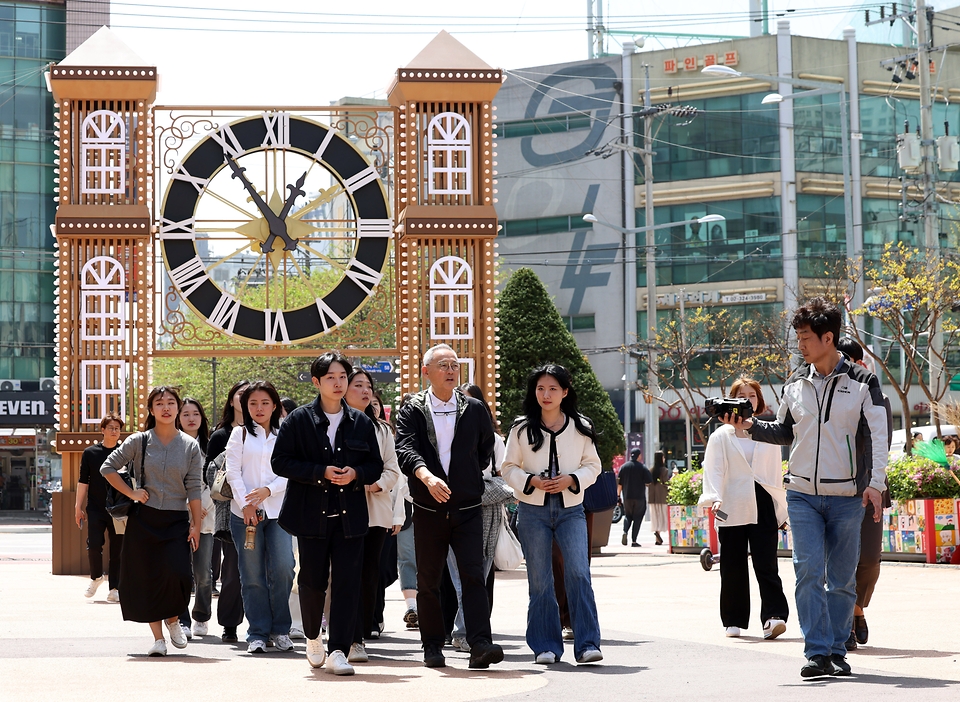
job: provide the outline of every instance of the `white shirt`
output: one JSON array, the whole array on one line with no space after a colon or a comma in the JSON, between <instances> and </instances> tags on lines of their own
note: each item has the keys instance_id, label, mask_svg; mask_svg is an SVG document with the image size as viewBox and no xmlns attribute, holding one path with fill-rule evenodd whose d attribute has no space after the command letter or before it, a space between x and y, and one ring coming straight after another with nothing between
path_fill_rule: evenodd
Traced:
<instances>
[{"instance_id":1,"label":"white shirt","mask_svg":"<svg viewBox=\"0 0 960 702\"><path fill-rule=\"evenodd\" d=\"M440 461L445 474L449 475L452 442L454 437L456 421L456 412L457 406L455 394L451 396L450 400L445 402L439 399L433 392L432 387L427 395L430 401L432 414L435 430Z\"/></svg>"},{"instance_id":2,"label":"white shirt","mask_svg":"<svg viewBox=\"0 0 960 702\"><path fill-rule=\"evenodd\" d=\"M226 456L227 480L233 492L234 497L231 501L231 512L241 518L246 495L255 488L266 487L270 489L271 494L261 505L268 519L277 519L282 505L287 479L274 474L271 465L271 458L277 436L276 432L270 432L265 436L262 428L258 426L255 434L246 430L241 425L233 428L225 450Z\"/></svg>"},{"instance_id":3,"label":"white shirt","mask_svg":"<svg viewBox=\"0 0 960 702\"><path fill-rule=\"evenodd\" d=\"M344 414L341 407L341 410L334 414L324 413L329 422L329 425L327 430L327 434L332 451L336 451L335 441L336 433Z\"/></svg>"}]
</instances>

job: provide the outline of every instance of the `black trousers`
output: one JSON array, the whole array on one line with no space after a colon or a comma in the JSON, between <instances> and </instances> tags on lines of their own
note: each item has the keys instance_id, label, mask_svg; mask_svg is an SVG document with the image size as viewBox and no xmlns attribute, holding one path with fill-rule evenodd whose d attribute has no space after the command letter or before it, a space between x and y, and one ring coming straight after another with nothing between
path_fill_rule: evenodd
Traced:
<instances>
[{"instance_id":1,"label":"black trousers","mask_svg":"<svg viewBox=\"0 0 960 702\"><path fill-rule=\"evenodd\" d=\"M861 529L860 556L856 572L857 606L863 608L868 606L880 574L882 542L883 522L875 522L873 503L868 503L865 509Z\"/></svg>"},{"instance_id":2,"label":"black trousers","mask_svg":"<svg viewBox=\"0 0 960 702\"><path fill-rule=\"evenodd\" d=\"M89 510L89 506L87 511L88 525L87 548L91 579L97 579L103 575L103 561L102 552L106 535L109 534L109 570L108 579L109 589L118 589L123 536L116 533L112 518L104 511Z\"/></svg>"},{"instance_id":3,"label":"black trousers","mask_svg":"<svg viewBox=\"0 0 960 702\"><path fill-rule=\"evenodd\" d=\"M244 618L244 614L238 563L238 553L236 547L232 544L225 544L222 548L223 559L221 567L221 589L217 605L217 619L219 624L226 628L230 627L235 628L241 624Z\"/></svg>"},{"instance_id":4,"label":"black trousers","mask_svg":"<svg viewBox=\"0 0 960 702\"><path fill-rule=\"evenodd\" d=\"M363 554L361 570L361 595L358 605L358 614L353 639L353 643L362 643L365 638L369 638L373 628L378 625L379 620L376 616L377 595L380 583L380 559L387 532L384 527L371 526L363 540Z\"/></svg>"},{"instance_id":5,"label":"black trousers","mask_svg":"<svg viewBox=\"0 0 960 702\"><path fill-rule=\"evenodd\" d=\"M463 610L467 642L472 646L482 641L492 641L489 604L483 575L482 518L481 508L435 512L415 506L413 517L417 566L417 597L419 625L423 646L443 647L444 641L444 626L439 593L441 579L448 551L451 547L456 558L462 586Z\"/></svg>"},{"instance_id":6,"label":"black trousers","mask_svg":"<svg viewBox=\"0 0 960 702\"><path fill-rule=\"evenodd\" d=\"M623 522L624 526L623 530L624 534L629 533L632 525L631 543L636 543L641 525L646 511L646 500L635 500L629 499L623 501Z\"/></svg>"},{"instance_id":7,"label":"black trousers","mask_svg":"<svg viewBox=\"0 0 960 702\"><path fill-rule=\"evenodd\" d=\"M298 578L299 597L304 633L309 640L319 638L329 573L331 597L327 634L328 652L339 651L348 654L356 630L361 598L361 577L364 546L364 538L345 538L340 517L327 517L326 538L298 538L300 561L300 570Z\"/></svg>"},{"instance_id":8,"label":"black trousers","mask_svg":"<svg viewBox=\"0 0 960 702\"><path fill-rule=\"evenodd\" d=\"M761 623L772 617L787 621L789 608L778 573L777 547L778 543L778 525L772 498L761 485L755 483L758 517L757 524L719 527L718 532L721 549L720 569L721 579L720 609L723 627L748 628L750 617L750 593L748 569L748 545L761 596Z\"/></svg>"}]
</instances>

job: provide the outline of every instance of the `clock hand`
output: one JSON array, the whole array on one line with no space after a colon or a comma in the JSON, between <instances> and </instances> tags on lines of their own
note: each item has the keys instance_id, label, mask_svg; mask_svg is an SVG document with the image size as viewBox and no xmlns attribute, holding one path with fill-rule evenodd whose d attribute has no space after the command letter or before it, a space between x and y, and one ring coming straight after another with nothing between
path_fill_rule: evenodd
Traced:
<instances>
[{"instance_id":1,"label":"clock hand","mask_svg":"<svg viewBox=\"0 0 960 702\"><path fill-rule=\"evenodd\" d=\"M274 213L249 181L244 174L246 169L239 166L231 157L224 157L233 172L232 177L239 178L255 204L268 223L271 234L267 241L260 246L263 253L271 253L273 240L278 236L286 242L285 249L292 250L296 248L296 242L291 239L287 233L285 222Z\"/></svg>"},{"instance_id":2,"label":"clock hand","mask_svg":"<svg viewBox=\"0 0 960 702\"><path fill-rule=\"evenodd\" d=\"M301 189L307 176L307 172L304 172L295 184L285 186L290 190L290 194L277 217L284 223L284 232L287 232L285 221L289 212L298 196L305 196L305 192ZM272 250L273 243L277 236L271 226L271 233L263 244L266 248L265 251ZM285 238L286 244L284 250L292 250L296 249L296 243L288 236Z\"/></svg>"}]
</instances>

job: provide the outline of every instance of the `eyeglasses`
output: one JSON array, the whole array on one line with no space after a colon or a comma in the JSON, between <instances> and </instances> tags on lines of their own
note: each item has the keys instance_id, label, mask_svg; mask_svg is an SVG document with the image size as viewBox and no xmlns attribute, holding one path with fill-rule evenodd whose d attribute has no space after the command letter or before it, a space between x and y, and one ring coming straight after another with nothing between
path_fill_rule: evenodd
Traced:
<instances>
[{"instance_id":1,"label":"eyeglasses","mask_svg":"<svg viewBox=\"0 0 960 702\"><path fill-rule=\"evenodd\" d=\"M441 361L434 364L439 369L444 372L458 371L460 367L460 363L455 361Z\"/></svg>"}]
</instances>

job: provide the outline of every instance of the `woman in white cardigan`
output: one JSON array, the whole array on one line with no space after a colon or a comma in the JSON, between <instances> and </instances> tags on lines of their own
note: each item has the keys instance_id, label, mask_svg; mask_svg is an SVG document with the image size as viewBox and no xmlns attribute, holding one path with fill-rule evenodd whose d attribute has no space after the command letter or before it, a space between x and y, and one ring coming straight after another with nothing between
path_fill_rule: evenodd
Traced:
<instances>
[{"instance_id":1,"label":"woman in white cardigan","mask_svg":"<svg viewBox=\"0 0 960 702\"><path fill-rule=\"evenodd\" d=\"M558 663L564 650L559 610L554 589L552 562L552 543L557 542L564 558L564 580L574 631L574 654L578 663L592 663L602 660L599 624L589 565L586 520L582 504L584 490L594 483L601 469L596 443L596 434L588 419L579 414L569 372L560 365L548 364L530 374L523 406L524 415L515 422L509 434L502 470L503 479L513 488L518 499L518 531L526 563L530 599L526 635L527 644L534 651L536 664Z\"/></svg>"},{"instance_id":2,"label":"woman in white cardigan","mask_svg":"<svg viewBox=\"0 0 960 702\"><path fill-rule=\"evenodd\" d=\"M378 418L371 404L374 396L372 376L365 370L355 367L348 377L348 386L345 398L348 405L366 414L373 421L383 463L383 473L375 483L365 486L369 525L368 532L364 537L361 582L362 589L353 641L347 658L350 663L367 662L368 658L363 641L373 637L374 630L379 634L379 622L375 621L376 600L380 577L380 559L388 530L392 530L394 525L394 502L391 492L400 476L394 436L389 425Z\"/></svg>"},{"instance_id":3,"label":"woman in white cardigan","mask_svg":"<svg viewBox=\"0 0 960 702\"><path fill-rule=\"evenodd\" d=\"M238 555L243 605L248 624L248 653L265 653L268 641L272 639L278 651L288 651L294 647L289 637L291 622L289 602L294 572L292 537L277 522L288 480L277 475L272 471L271 460L282 411L279 394L269 381L256 381L242 391L241 402L244 424L233 428L225 450L228 482L233 492L231 504L231 532ZM247 546L246 529L254 527L256 531L252 549Z\"/></svg>"},{"instance_id":4,"label":"woman in white cardigan","mask_svg":"<svg viewBox=\"0 0 960 702\"><path fill-rule=\"evenodd\" d=\"M750 593L747 557L749 548L761 596L761 617L764 639L773 639L785 632L789 609L778 573L777 549L779 528L787 521L786 497L783 486L781 446L756 442L746 433L725 424L709 437L704 459L703 492L699 502L713 511L716 519L721 550L720 570L721 578L720 613L726 636L736 638L750 623ZM766 409L759 382L741 376L731 386L731 396L750 399L755 414L762 414Z\"/></svg>"}]
</instances>

